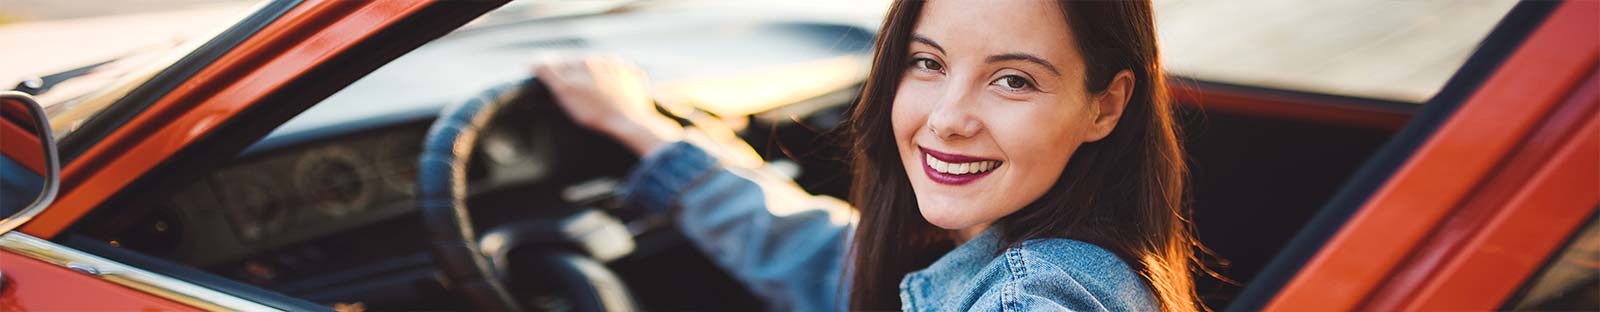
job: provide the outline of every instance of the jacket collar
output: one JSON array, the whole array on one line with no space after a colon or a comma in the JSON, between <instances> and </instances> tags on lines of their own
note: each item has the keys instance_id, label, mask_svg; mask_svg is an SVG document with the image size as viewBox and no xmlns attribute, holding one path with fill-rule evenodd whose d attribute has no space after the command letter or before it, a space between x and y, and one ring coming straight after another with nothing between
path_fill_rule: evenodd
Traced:
<instances>
[{"instance_id":1,"label":"jacket collar","mask_svg":"<svg viewBox=\"0 0 1600 312\"><path fill-rule=\"evenodd\" d=\"M987 264L991 262L996 258L1001 247L999 225L994 225L982 232L977 236L942 256L927 268L917 272L942 275L946 273L969 273L967 274L948 274L958 276L969 276L979 271Z\"/></svg>"},{"instance_id":2,"label":"jacket collar","mask_svg":"<svg viewBox=\"0 0 1600 312\"><path fill-rule=\"evenodd\" d=\"M959 298L972 288L967 286L984 283L985 276L979 276L988 266L993 265L1002 247L998 225L993 225L974 238L958 246L941 257L925 269L909 273L901 280L900 293L902 304L902 310L909 311L925 308L929 304L937 305L939 300L947 298Z\"/></svg>"}]
</instances>

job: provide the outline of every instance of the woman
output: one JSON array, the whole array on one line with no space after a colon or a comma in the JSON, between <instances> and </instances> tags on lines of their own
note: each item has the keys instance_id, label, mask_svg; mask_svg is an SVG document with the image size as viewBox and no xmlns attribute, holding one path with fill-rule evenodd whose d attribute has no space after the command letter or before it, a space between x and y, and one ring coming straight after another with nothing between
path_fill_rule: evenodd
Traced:
<instances>
[{"instance_id":1,"label":"woman","mask_svg":"<svg viewBox=\"0 0 1600 312\"><path fill-rule=\"evenodd\" d=\"M849 123L854 177L850 204L806 194L791 182L762 173L729 153L695 130L686 130L653 111L638 71L616 60L597 58L536 66L536 72L551 88L568 113L580 124L611 136L645 157L629 178L628 200L649 209L675 211L683 231L697 246L775 306L798 310L864 309L869 310L1154 310L1187 311L1201 309L1192 278L1195 241L1182 202L1186 170L1161 76L1150 4L1146 1L898 1L892 5L877 41L873 68Z\"/></svg>"}]
</instances>

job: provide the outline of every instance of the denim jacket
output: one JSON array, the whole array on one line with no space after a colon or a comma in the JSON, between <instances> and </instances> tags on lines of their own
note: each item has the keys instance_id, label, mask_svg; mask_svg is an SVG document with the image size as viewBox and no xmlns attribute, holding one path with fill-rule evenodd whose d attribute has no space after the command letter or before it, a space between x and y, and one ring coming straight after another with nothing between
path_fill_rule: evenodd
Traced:
<instances>
[{"instance_id":1,"label":"denim jacket","mask_svg":"<svg viewBox=\"0 0 1600 312\"><path fill-rule=\"evenodd\" d=\"M844 273L845 255L858 217L848 204L832 197L810 195L791 180L760 168L759 160L744 144L722 144L693 134L688 140L672 143L645 156L629 176L623 191L627 201L642 209L673 213L681 231L706 255L770 304L771 310L814 311L846 310L849 292ZM1134 271L1112 253L1091 244L1067 239L1035 239L1003 250L994 226L933 262L928 268L908 274L899 285L903 311L1145 311L1159 309L1150 292Z\"/></svg>"}]
</instances>

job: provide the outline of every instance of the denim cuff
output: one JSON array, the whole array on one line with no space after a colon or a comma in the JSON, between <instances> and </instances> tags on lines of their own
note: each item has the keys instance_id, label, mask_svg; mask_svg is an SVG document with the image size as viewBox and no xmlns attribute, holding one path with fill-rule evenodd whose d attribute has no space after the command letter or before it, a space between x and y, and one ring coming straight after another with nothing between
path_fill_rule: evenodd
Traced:
<instances>
[{"instance_id":1,"label":"denim cuff","mask_svg":"<svg viewBox=\"0 0 1600 312\"><path fill-rule=\"evenodd\" d=\"M665 212L675 206L677 198L702 177L720 167L717 159L699 147L686 141L676 141L647 154L629 174L622 190L622 196L626 202L642 208L647 212L654 213Z\"/></svg>"}]
</instances>

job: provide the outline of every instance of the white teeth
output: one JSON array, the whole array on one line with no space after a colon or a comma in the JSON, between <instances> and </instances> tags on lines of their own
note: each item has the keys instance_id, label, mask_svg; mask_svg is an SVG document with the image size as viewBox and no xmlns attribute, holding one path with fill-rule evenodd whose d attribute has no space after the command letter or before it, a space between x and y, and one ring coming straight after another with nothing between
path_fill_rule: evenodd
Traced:
<instances>
[{"instance_id":1,"label":"white teeth","mask_svg":"<svg viewBox=\"0 0 1600 312\"><path fill-rule=\"evenodd\" d=\"M927 165L936 171L942 173L959 175L968 174L974 174L986 172L998 167L1000 163L997 161L985 161L962 163L950 163L937 159L930 155L925 156Z\"/></svg>"}]
</instances>

